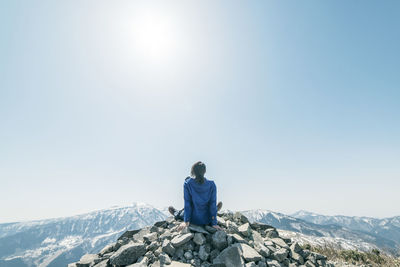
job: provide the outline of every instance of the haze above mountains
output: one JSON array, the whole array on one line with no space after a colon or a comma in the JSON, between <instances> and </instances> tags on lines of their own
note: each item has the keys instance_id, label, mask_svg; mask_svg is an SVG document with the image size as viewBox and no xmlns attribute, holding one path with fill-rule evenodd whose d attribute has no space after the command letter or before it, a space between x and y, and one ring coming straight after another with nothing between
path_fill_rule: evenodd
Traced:
<instances>
[{"instance_id":1,"label":"haze above mountains","mask_svg":"<svg viewBox=\"0 0 400 267\"><path fill-rule=\"evenodd\" d=\"M135 203L129 206L110 208L70 217L15 223L6 223L0 224L0 266L15 266L19 267L32 266L60 266L70 262L76 261L84 254L98 251L106 245L116 240L118 236L127 230L138 229L164 219L168 216L166 209L157 209L150 205L141 203ZM289 215L261 209L242 211L250 220L269 224L279 229L282 235L292 238L303 243L311 243L317 245L331 245L338 248L368 250L376 248L397 256L400 249L400 216L381 219L365 217L335 216L327 216L304 211L299 211Z\"/></svg>"}]
</instances>

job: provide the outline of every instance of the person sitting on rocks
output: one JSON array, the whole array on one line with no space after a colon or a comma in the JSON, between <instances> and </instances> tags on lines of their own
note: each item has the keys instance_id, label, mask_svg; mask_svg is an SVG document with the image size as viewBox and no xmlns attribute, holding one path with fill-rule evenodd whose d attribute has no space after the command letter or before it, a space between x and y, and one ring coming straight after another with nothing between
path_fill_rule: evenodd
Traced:
<instances>
[{"instance_id":1,"label":"person sitting on rocks","mask_svg":"<svg viewBox=\"0 0 400 267\"><path fill-rule=\"evenodd\" d=\"M216 203L216 196L217 190L214 181L209 180L204 177L206 171L206 167L204 163L198 160L191 168L191 177L186 177L184 184L184 209L177 211L174 207L170 206L168 209L170 213L174 216L176 220L183 220L183 222L179 225L178 230L182 230L190 225L190 223L197 225L210 225L218 230L222 230L222 228L217 225L217 213L222 207L222 202Z\"/></svg>"}]
</instances>

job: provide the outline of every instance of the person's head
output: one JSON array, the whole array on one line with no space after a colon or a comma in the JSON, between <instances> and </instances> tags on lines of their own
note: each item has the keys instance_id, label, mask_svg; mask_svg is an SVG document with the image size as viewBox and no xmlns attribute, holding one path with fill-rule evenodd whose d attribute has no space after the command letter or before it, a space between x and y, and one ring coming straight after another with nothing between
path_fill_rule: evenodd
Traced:
<instances>
[{"instance_id":1,"label":"person's head","mask_svg":"<svg viewBox=\"0 0 400 267\"><path fill-rule=\"evenodd\" d=\"M191 169L191 173L192 177L203 180L204 179L204 175L206 172L206 166L203 162L199 161L193 165Z\"/></svg>"}]
</instances>

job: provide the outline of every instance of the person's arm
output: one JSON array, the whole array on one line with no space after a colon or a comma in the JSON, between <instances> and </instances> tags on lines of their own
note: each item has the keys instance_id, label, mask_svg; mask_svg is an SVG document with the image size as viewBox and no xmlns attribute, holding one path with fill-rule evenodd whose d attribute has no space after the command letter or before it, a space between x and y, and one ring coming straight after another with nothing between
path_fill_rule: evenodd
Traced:
<instances>
[{"instance_id":1,"label":"person's arm","mask_svg":"<svg viewBox=\"0 0 400 267\"><path fill-rule=\"evenodd\" d=\"M192 200L191 195L188 188L188 185L185 181L184 186L184 222L189 223L191 219L192 213Z\"/></svg>"},{"instance_id":2,"label":"person's arm","mask_svg":"<svg viewBox=\"0 0 400 267\"><path fill-rule=\"evenodd\" d=\"M217 225L217 214L216 197L217 191L215 183L213 181L211 188L211 197L209 205L210 205L209 207L211 218L211 225L213 226Z\"/></svg>"}]
</instances>

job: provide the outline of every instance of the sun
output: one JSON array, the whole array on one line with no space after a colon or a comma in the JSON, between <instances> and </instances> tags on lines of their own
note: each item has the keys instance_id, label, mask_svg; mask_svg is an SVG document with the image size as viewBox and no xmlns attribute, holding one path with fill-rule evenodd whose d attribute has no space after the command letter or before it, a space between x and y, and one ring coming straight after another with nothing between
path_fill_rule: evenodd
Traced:
<instances>
[{"instance_id":1,"label":"sun","mask_svg":"<svg viewBox=\"0 0 400 267\"><path fill-rule=\"evenodd\" d=\"M156 64L161 64L171 62L178 56L180 40L178 32L179 28L174 18L165 14L154 12L148 12L138 16L138 17L133 20L132 27L132 33L131 37L133 48L138 56L143 60L149 63Z\"/></svg>"}]
</instances>

